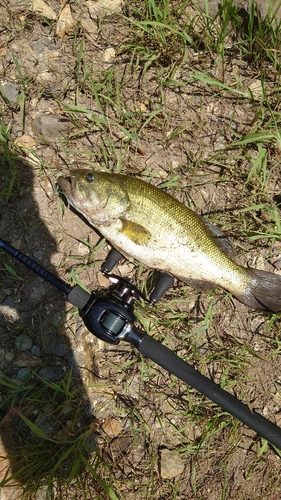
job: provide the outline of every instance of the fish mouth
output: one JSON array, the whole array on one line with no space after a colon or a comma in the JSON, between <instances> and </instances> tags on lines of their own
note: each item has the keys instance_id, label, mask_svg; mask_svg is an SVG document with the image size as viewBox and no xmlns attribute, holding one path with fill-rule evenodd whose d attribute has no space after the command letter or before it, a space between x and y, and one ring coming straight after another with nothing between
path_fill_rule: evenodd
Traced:
<instances>
[{"instance_id":1,"label":"fish mouth","mask_svg":"<svg viewBox=\"0 0 281 500\"><path fill-rule=\"evenodd\" d=\"M75 176L70 176L72 175L68 176L61 176L59 177L57 182L61 192L68 198L68 197L72 197L74 192L75 192L76 179Z\"/></svg>"}]
</instances>

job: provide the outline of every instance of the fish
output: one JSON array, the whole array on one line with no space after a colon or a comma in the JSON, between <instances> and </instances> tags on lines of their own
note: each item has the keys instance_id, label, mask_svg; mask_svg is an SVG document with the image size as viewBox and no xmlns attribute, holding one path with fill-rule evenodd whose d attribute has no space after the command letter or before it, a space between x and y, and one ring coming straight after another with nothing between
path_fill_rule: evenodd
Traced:
<instances>
[{"instance_id":1,"label":"fish","mask_svg":"<svg viewBox=\"0 0 281 500\"><path fill-rule=\"evenodd\" d=\"M194 212L165 191L135 176L84 169L70 171L70 176L60 176L58 180L59 187L71 206L77 211L117 250L130 261L135 259L149 268L168 273L195 288L220 287L231 293L235 298L253 309L274 312L281 311L281 276L267 271L244 267L237 263L233 257L232 246L220 229Z\"/></svg>"}]
</instances>

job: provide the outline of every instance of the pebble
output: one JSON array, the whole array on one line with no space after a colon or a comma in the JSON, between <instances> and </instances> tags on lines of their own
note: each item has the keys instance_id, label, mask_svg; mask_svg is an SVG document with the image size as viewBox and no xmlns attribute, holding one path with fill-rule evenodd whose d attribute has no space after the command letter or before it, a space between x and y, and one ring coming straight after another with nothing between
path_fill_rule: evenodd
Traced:
<instances>
[{"instance_id":1,"label":"pebble","mask_svg":"<svg viewBox=\"0 0 281 500\"><path fill-rule=\"evenodd\" d=\"M42 298L46 292L46 289L44 284L39 285L39 283L35 288L34 287L30 294L30 299L35 303L40 302Z\"/></svg>"},{"instance_id":2,"label":"pebble","mask_svg":"<svg viewBox=\"0 0 281 500\"><path fill-rule=\"evenodd\" d=\"M5 351L4 358L7 363L11 363L13 361L14 357L14 353L11 351Z\"/></svg>"},{"instance_id":3,"label":"pebble","mask_svg":"<svg viewBox=\"0 0 281 500\"><path fill-rule=\"evenodd\" d=\"M34 422L34 425L39 428L42 432L48 436L54 435L53 434L57 431L58 433L59 428L54 419L51 415L38 415ZM38 435L35 430L34 434L32 431L33 436L40 437L38 432Z\"/></svg>"},{"instance_id":4,"label":"pebble","mask_svg":"<svg viewBox=\"0 0 281 500\"><path fill-rule=\"evenodd\" d=\"M89 9L90 15L92 19L96 19L103 16L110 14L113 12L120 12L122 7L122 4L123 0L101 0L95 1L91 0L87 0L85 3L87 8Z\"/></svg>"},{"instance_id":5,"label":"pebble","mask_svg":"<svg viewBox=\"0 0 281 500\"><path fill-rule=\"evenodd\" d=\"M52 20L56 20L57 16L54 10L50 7L42 0L32 0L31 5L32 10L37 14L41 15L47 19Z\"/></svg>"},{"instance_id":6,"label":"pebble","mask_svg":"<svg viewBox=\"0 0 281 500\"><path fill-rule=\"evenodd\" d=\"M71 31L74 25L74 21L72 16L71 13L69 4L66 4L61 11L57 22L56 30L56 34L59 38L63 38L65 35Z\"/></svg>"},{"instance_id":7,"label":"pebble","mask_svg":"<svg viewBox=\"0 0 281 500\"><path fill-rule=\"evenodd\" d=\"M7 82L0 85L0 88L2 92L11 105L13 106L17 104L17 102L19 95L19 89L17 85L11 82Z\"/></svg>"},{"instance_id":8,"label":"pebble","mask_svg":"<svg viewBox=\"0 0 281 500\"><path fill-rule=\"evenodd\" d=\"M15 143L22 147L30 149L34 148L36 145L36 141L30 136L25 134L15 140Z\"/></svg>"},{"instance_id":9,"label":"pebble","mask_svg":"<svg viewBox=\"0 0 281 500\"><path fill-rule=\"evenodd\" d=\"M83 447L85 450L89 452L98 451L98 437L93 433L92 433L84 439L83 443Z\"/></svg>"},{"instance_id":10,"label":"pebble","mask_svg":"<svg viewBox=\"0 0 281 500\"><path fill-rule=\"evenodd\" d=\"M45 49L49 47L52 41L52 39L48 37L41 37L40 39L35 42L32 46L33 50L38 54L41 54Z\"/></svg>"},{"instance_id":11,"label":"pebble","mask_svg":"<svg viewBox=\"0 0 281 500\"><path fill-rule=\"evenodd\" d=\"M14 308L16 304L16 299L15 295L9 295L1 304L1 306L7 306L11 308Z\"/></svg>"},{"instance_id":12,"label":"pebble","mask_svg":"<svg viewBox=\"0 0 281 500\"><path fill-rule=\"evenodd\" d=\"M113 440L110 444L110 448L111 452L119 454L123 452L127 452L130 445L132 444L133 440L131 437L127 436L122 436L118 438Z\"/></svg>"},{"instance_id":13,"label":"pebble","mask_svg":"<svg viewBox=\"0 0 281 500\"><path fill-rule=\"evenodd\" d=\"M104 53L104 60L106 63L110 63L111 62L115 59L116 55L116 52L114 48L112 47L108 48L107 48Z\"/></svg>"},{"instance_id":14,"label":"pebble","mask_svg":"<svg viewBox=\"0 0 281 500\"><path fill-rule=\"evenodd\" d=\"M108 288L109 285L109 281L107 277L102 274L103 273L99 271L97 275L98 282L100 287L104 288Z\"/></svg>"},{"instance_id":15,"label":"pebble","mask_svg":"<svg viewBox=\"0 0 281 500\"><path fill-rule=\"evenodd\" d=\"M49 114L44 114L34 119L32 124L33 130L36 135L42 136L49 140L57 138L61 135L66 136L69 131L69 122L61 119L55 115Z\"/></svg>"},{"instance_id":16,"label":"pebble","mask_svg":"<svg viewBox=\"0 0 281 500\"><path fill-rule=\"evenodd\" d=\"M109 417L107 418L106 418L102 425L102 427L104 431L108 436L113 437L117 436L118 435L122 432L123 427L119 420Z\"/></svg>"},{"instance_id":17,"label":"pebble","mask_svg":"<svg viewBox=\"0 0 281 500\"><path fill-rule=\"evenodd\" d=\"M50 382L57 382L61 380L64 377L65 373L64 369L60 366L52 366L50 367L46 366L42 368L41 368L38 374L41 378Z\"/></svg>"},{"instance_id":18,"label":"pebble","mask_svg":"<svg viewBox=\"0 0 281 500\"><path fill-rule=\"evenodd\" d=\"M40 347L36 345L33 345L31 349L31 354L36 357L40 357L41 353Z\"/></svg>"},{"instance_id":19,"label":"pebble","mask_svg":"<svg viewBox=\"0 0 281 500\"><path fill-rule=\"evenodd\" d=\"M48 340L48 349L49 353L54 355L57 356L62 357L66 354L67 350L66 338L62 337L53 337Z\"/></svg>"},{"instance_id":20,"label":"pebble","mask_svg":"<svg viewBox=\"0 0 281 500\"><path fill-rule=\"evenodd\" d=\"M32 339L24 334L22 334L15 340L16 348L23 352L30 350L32 346Z\"/></svg>"},{"instance_id":21,"label":"pebble","mask_svg":"<svg viewBox=\"0 0 281 500\"><path fill-rule=\"evenodd\" d=\"M249 84L248 89L250 90L251 96L253 96L254 99L259 101L262 97L264 93L263 86L261 80L254 80Z\"/></svg>"},{"instance_id":22,"label":"pebble","mask_svg":"<svg viewBox=\"0 0 281 500\"><path fill-rule=\"evenodd\" d=\"M1 304L0 307L0 314L7 318L9 318L9 320L15 322L19 320L20 319L20 315L18 310L16 308L10 307L11 306Z\"/></svg>"},{"instance_id":23,"label":"pebble","mask_svg":"<svg viewBox=\"0 0 281 500\"><path fill-rule=\"evenodd\" d=\"M38 261L44 260L43 259L44 255L44 251L42 249L38 249L40 250L37 250L33 252L32 251L32 256Z\"/></svg>"},{"instance_id":24,"label":"pebble","mask_svg":"<svg viewBox=\"0 0 281 500\"><path fill-rule=\"evenodd\" d=\"M160 452L160 474L163 479L171 479L177 476L183 472L184 468L184 463L177 450L162 449Z\"/></svg>"},{"instance_id":25,"label":"pebble","mask_svg":"<svg viewBox=\"0 0 281 500\"><path fill-rule=\"evenodd\" d=\"M95 41L97 39L98 35L98 28L96 23L95 23L88 17L83 16L81 19L81 26L85 33L88 38Z\"/></svg>"},{"instance_id":26,"label":"pebble","mask_svg":"<svg viewBox=\"0 0 281 500\"><path fill-rule=\"evenodd\" d=\"M30 368L26 367L21 367L23 368L20 368L17 374L17 379L23 381L30 377L31 372Z\"/></svg>"},{"instance_id":27,"label":"pebble","mask_svg":"<svg viewBox=\"0 0 281 500\"><path fill-rule=\"evenodd\" d=\"M258 10L262 20L264 19L267 13L270 8L271 3L271 9L274 3L274 0L255 0L255 9ZM211 17L217 15L221 2L218 0L210 0L208 3L208 15ZM237 6L242 8L246 13L250 11L251 7L251 2L248 0L241 2L241 0L233 0L232 4L234 8ZM206 4L205 0L198 0L197 3L200 9L204 12L206 11ZM277 9L277 18L281 19L280 18L281 12L280 5ZM275 1L275 5L279 4Z\"/></svg>"}]
</instances>

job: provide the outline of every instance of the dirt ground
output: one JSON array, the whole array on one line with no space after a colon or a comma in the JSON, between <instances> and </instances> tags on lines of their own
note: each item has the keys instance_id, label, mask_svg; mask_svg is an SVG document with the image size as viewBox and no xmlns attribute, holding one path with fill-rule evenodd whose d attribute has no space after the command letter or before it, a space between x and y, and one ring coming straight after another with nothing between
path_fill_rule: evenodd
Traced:
<instances>
[{"instance_id":1,"label":"dirt ground","mask_svg":"<svg viewBox=\"0 0 281 500\"><path fill-rule=\"evenodd\" d=\"M245 182L259 150L254 144L244 156L225 149L228 144L250 132L256 119L257 106L255 101L230 94L189 76L197 70L203 70L230 86L239 80L241 89L260 88L258 76L247 61L229 55L223 68L210 56L190 49L169 83L160 84L163 66L146 68L133 67L128 52L120 50L120 43L127 37L128 23L116 13L102 18L101 2L46 2L52 10L43 17L24 0L0 1L0 81L5 95L0 104L1 119L8 128L11 141L17 148L14 171L21 190L6 203L1 203L0 236L68 282L77 278L93 292L109 286L99 269L109 247L92 228L66 207L56 191L57 177L73 168L96 166L137 175L156 185L166 184L169 192L215 223L227 233L242 264L279 273L280 242L269 245L267 239L251 240L246 236L273 224L269 213L258 207L270 200L279 209L281 190L279 153L268 147L267 155L272 171L265 187ZM75 376L75 395L79 394L79 410L75 426L95 428L94 440L105 465L104 480L111 483L118 498L229 500L275 500L281 497L280 460L278 454L251 430L215 407L212 403L141 356L129 345L110 346L90 335L61 293L30 270L1 252L0 367L3 382L6 376L24 388L33 370L45 381L59 382L71 366ZM280 374L280 317L250 310L222 290L198 292L178 283L153 310L142 304L135 308L141 326L201 371L277 425L281 425ZM12 408L30 417L52 439L60 439L62 429L56 420L47 420L43 402L24 403L11 397L13 390L2 382L1 406L2 430L2 482L10 462L14 472L13 453L15 442ZM55 487L54 498L109 498L96 485L78 486L74 480L68 488ZM115 269L120 275L131 278L140 288L151 279L150 272L137 264L124 261ZM2 488L0 499L22 496L21 490ZM101 125L103 117L99 99L107 91L109 98L102 106L111 127ZM276 86L269 67L265 83L270 91ZM49 498L44 488L29 498ZM129 140L124 130L137 131L137 140ZM70 10L59 23L59 15L66 4ZM117 106L111 107L111 95L121 97ZM1 173L1 191L7 189L6 176ZM109 2L112 7L121 12L119 2ZM257 205L257 210L242 211L251 205ZM16 272L16 277L7 270L7 265ZM9 168L4 157L3 168ZM26 441L23 429L22 443Z\"/></svg>"}]
</instances>

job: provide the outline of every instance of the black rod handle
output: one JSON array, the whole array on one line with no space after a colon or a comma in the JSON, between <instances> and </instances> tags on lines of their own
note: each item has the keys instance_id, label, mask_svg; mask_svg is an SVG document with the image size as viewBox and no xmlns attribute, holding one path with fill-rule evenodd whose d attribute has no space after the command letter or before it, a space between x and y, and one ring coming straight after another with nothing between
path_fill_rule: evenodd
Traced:
<instances>
[{"instance_id":1,"label":"black rod handle","mask_svg":"<svg viewBox=\"0 0 281 500\"><path fill-rule=\"evenodd\" d=\"M173 276L168 273L162 272L159 276L155 287L153 291L150 296L150 300L154 303L158 302L169 288L174 285L174 280Z\"/></svg>"},{"instance_id":2,"label":"black rod handle","mask_svg":"<svg viewBox=\"0 0 281 500\"><path fill-rule=\"evenodd\" d=\"M114 248L112 248L108 254L105 261L104 262L101 266L101 270L106 273L109 273L118 262L124 258L124 256L118 251Z\"/></svg>"},{"instance_id":3,"label":"black rod handle","mask_svg":"<svg viewBox=\"0 0 281 500\"><path fill-rule=\"evenodd\" d=\"M273 445L281 451L281 429L258 413L251 411L248 406L203 375L189 364L180 358L172 351L162 344L150 336L145 336L137 347L140 352L153 361L180 379L184 381L215 403L224 410L235 417Z\"/></svg>"}]
</instances>

